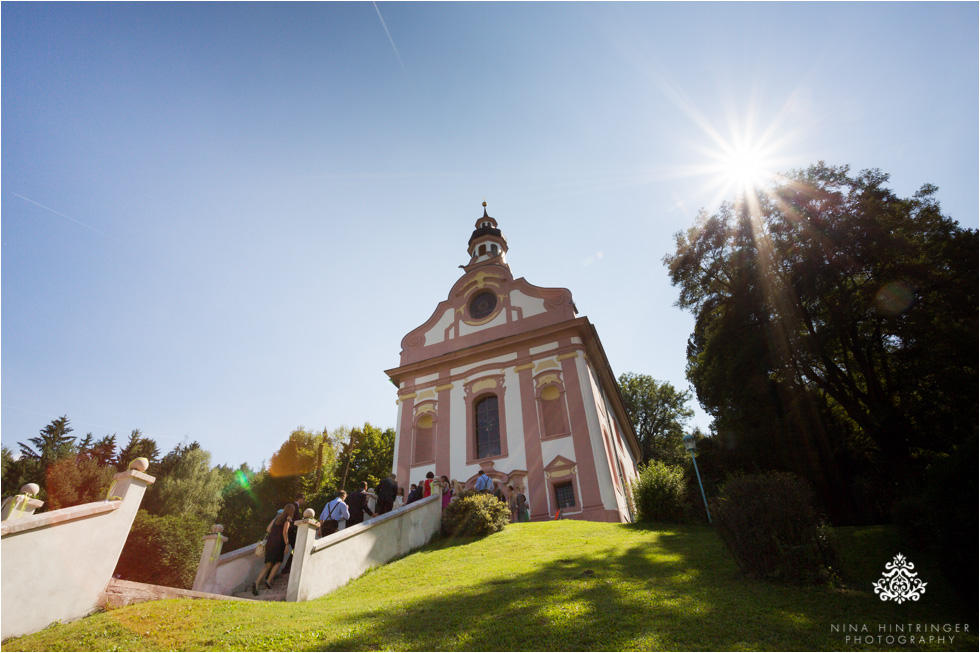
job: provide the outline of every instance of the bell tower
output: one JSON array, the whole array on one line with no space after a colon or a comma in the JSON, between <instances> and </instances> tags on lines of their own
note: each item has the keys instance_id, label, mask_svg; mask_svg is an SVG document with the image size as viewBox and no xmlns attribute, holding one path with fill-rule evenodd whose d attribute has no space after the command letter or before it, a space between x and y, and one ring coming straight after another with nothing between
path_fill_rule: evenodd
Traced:
<instances>
[{"instance_id":1,"label":"bell tower","mask_svg":"<svg viewBox=\"0 0 980 653\"><path fill-rule=\"evenodd\" d=\"M484 200L483 205L484 209L483 216L478 219L475 224L475 229L469 239L467 251L470 257L469 263L463 268L468 271L484 264L494 264L508 267L505 256L508 249L507 242L498 227L496 219L487 214L487 204Z\"/></svg>"}]
</instances>

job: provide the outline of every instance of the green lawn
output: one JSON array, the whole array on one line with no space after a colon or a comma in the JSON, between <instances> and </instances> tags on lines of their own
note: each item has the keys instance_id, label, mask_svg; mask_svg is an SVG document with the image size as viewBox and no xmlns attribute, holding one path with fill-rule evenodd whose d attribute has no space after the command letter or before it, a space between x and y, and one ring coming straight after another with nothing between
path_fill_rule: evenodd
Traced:
<instances>
[{"instance_id":1,"label":"green lawn","mask_svg":"<svg viewBox=\"0 0 980 653\"><path fill-rule=\"evenodd\" d=\"M567 521L513 525L497 535L470 542L441 541L369 574L324 598L302 604L175 600L141 604L104 613L3 643L3 650L717 650L977 650L976 615L959 615L937 569L910 556L929 588L920 602L881 602L870 588L899 548L892 531L883 527L841 530L841 543L853 589L803 588L752 581L738 576L728 555L711 528L695 526L649 528ZM879 624L962 623L969 620L969 634L945 634L956 638L944 645L855 645L831 627L842 624L866 624L870 635L878 635Z\"/></svg>"}]
</instances>

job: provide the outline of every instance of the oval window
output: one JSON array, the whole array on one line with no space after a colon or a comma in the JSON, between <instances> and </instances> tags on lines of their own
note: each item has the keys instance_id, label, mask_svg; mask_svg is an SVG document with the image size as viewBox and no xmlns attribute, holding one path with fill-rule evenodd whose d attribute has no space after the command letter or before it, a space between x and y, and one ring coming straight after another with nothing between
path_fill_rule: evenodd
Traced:
<instances>
[{"instance_id":1,"label":"oval window","mask_svg":"<svg viewBox=\"0 0 980 653\"><path fill-rule=\"evenodd\" d=\"M469 311L472 318L477 320L482 319L490 315L496 307L497 301L497 296L493 292L485 291L476 295L471 302L469 307Z\"/></svg>"}]
</instances>

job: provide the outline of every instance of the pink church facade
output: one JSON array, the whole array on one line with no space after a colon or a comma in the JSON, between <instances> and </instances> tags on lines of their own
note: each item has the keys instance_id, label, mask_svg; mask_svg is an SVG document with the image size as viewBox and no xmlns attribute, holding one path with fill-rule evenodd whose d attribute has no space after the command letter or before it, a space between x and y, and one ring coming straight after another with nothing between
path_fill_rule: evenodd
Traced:
<instances>
[{"instance_id":1,"label":"pink church facade","mask_svg":"<svg viewBox=\"0 0 980 653\"><path fill-rule=\"evenodd\" d=\"M628 485L636 476L640 449L597 333L587 318L579 316L568 289L538 287L513 276L506 261L507 241L485 209L468 243L469 262L445 301L439 303L429 320L403 337L400 365L386 372L398 389L394 471L403 486L423 480L427 472L457 480L472 488L481 468L508 494L508 486L525 489L533 520L550 519L560 510L563 517L615 522L632 521L626 498Z\"/></svg>"}]
</instances>

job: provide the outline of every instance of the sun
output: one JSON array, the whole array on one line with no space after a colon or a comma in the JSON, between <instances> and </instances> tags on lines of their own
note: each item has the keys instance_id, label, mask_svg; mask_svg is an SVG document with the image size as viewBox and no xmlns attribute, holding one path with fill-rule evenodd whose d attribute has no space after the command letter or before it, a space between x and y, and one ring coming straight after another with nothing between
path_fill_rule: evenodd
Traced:
<instances>
[{"instance_id":1,"label":"sun","mask_svg":"<svg viewBox=\"0 0 980 653\"><path fill-rule=\"evenodd\" d=\"M722 161L722 173L726 184L734 187L737 193L742 194L766 184L773 176L773 171L769 168L765 154L759 148L747 147L738 147L726 152Z\"/></svg>"},{"instance_id":2,"label":"sun","mask_svg":"<svg viewBox=\"0 0 980 653\"><path fill-rule=\"evenodd\" d=\"M764 191L777 176L775 171L778 164L772 148L767 146L765 141L750 141L746 139L733 139L734 142L724 143L715 155L717 176L721 186L729 193L743 196Z\"/></svg>"},{"instance_id":3,"label":"sun","mask_svg":"<svg viewBox=\"0 0 980 653\"><path fill-rule=\"evenodd\" d=\"M739 127L732 125L727 136L713 126L707 125L704 129L714 147L701 145L698 149L704 158L697 172L705 177L706 185L717 192L716 200L736 197L751 198L769 194L774 183L778 183L782 178L778 171L792 161L785 152L790 139L788 135L780 135L780 130L773 124L759 133L749 125Z\"/></svg>"}]
</instances>

